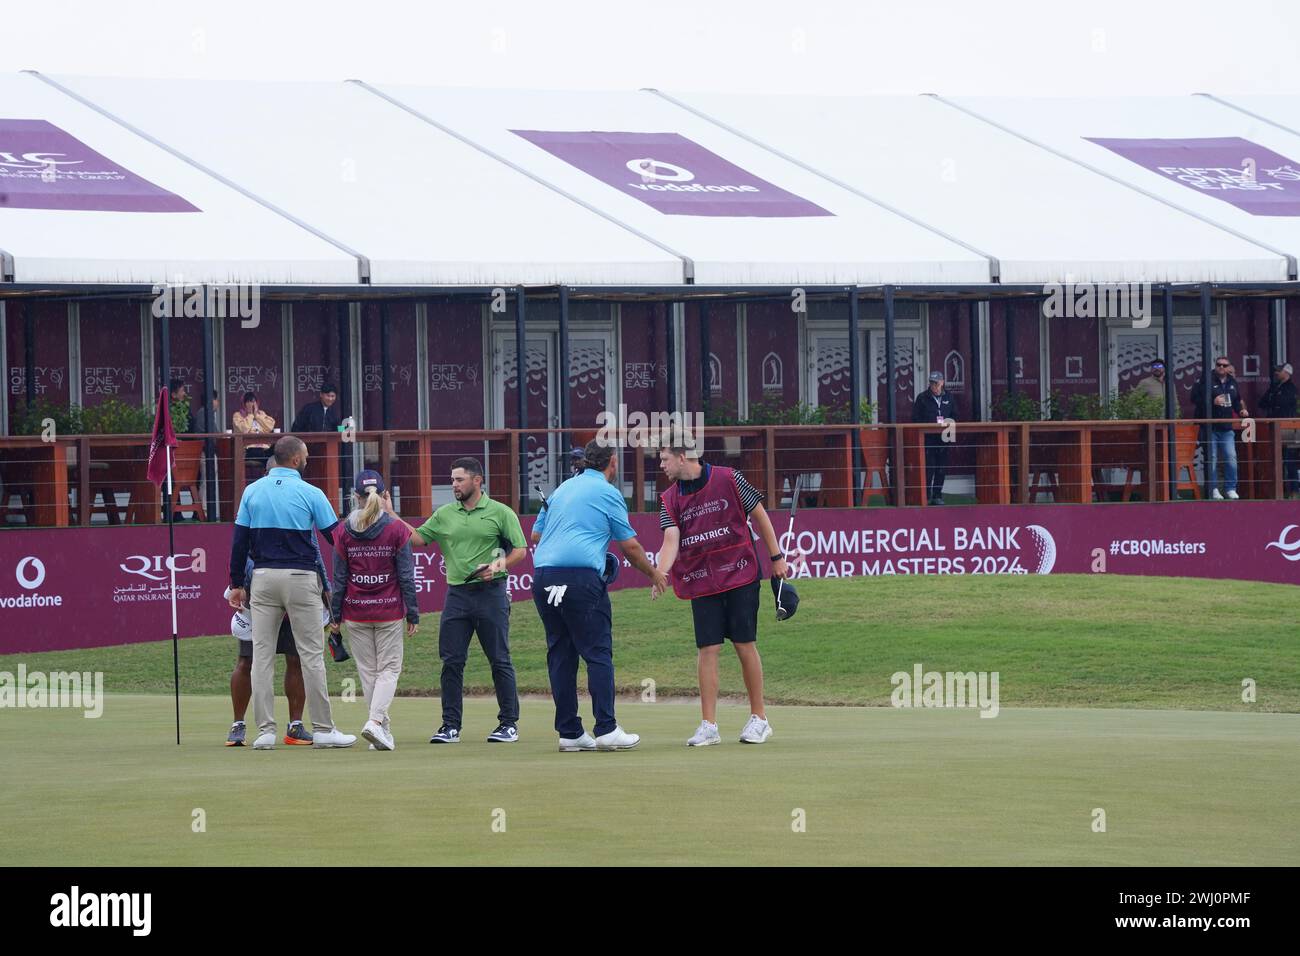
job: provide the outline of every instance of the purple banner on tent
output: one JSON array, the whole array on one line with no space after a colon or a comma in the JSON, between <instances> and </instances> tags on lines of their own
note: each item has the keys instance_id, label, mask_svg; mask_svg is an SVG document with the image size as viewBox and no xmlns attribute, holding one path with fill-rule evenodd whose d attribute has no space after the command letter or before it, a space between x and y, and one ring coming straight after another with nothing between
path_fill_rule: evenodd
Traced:
<instances>
[{"instance_id":1,"label":"purple banner on tent","mask_svg":"<svg viewBox=\"0 0 1300 956\"><path fill-rule=\"evenodd\" d=\"M586 173L668 215L732 217L797 217L830 216L834 214L750 173L700 145L676 133L612 132L559 132L528 130L511 131Z\"/></svg>"},{"instance_id":2,"label":"purple banner on tent","mask_svg":"<svg viewBox=\"0 0 1300 956\"><path fill-rule=\"evenodd\" d=\"M44 120L18 119L0 119L0 207L36 209L141 212L199 212L198 208L182 198L145 180L104 156L63 130Z\"/></svg>"},{"instance_id":3,"label":"purple banner on tent","mask_svg":"<svg viewBox=\"0 0 1300 956\"><path fill-rule=\"evenodd\" d=\"M1177 139L1128 139L1083 137L1088 141L1104 147L1153 172L1228 203L1256 216L1300 216L1300 167L1290 159L1248 140L1236 137Z\"/></svg>"},{"instance_id":4,"label":"purple banner on tent","mask_svg":"<svg viewBox=\"0 0 1300 956\"><path fill-rule=\"evenodd\" d=\"M1300 585L1300 528L1291 501L1242 501L1157 504L981 506L919 509L821 509L800 511L796 533L783 536L782 549L801 556L796 563L799 577L844 578L896 575L1117 574L1252 580ZM163 640L170 637L169 577L165 530L155 527L13 531L0 535L0 606L6 625L0 632L0 654ZM184 525L176 528L180 634L186 636L229 633L231 610L223 600L232 532L229 525ZM420 608L425 613L441 610L447 591L446 572L438 549L417 550L415 569ZM631 523L652 558L662 540L656 514L631 515ZM513 600L531 600L532 566L528 558L514 568L506 581ZM646 579L626 565L614 588L645 587ZM527 517L521 522L528 536L534 519Z\"/></svg>"}]
</instances>

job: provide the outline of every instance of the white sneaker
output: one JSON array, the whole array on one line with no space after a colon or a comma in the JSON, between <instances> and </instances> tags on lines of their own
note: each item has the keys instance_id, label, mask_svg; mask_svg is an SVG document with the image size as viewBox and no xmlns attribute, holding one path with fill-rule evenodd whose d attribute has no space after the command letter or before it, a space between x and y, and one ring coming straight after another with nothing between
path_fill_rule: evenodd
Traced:
<instances>
[{"instance_id":1,"label":"white sneaker","mask_svg":"<svg viewBox=\"0 0 1300 956\"><path fill-rule=\"evenodd\" d=\"M1223 496L1219 490L1220 489L1214 488L1210 496L1212 500L1224 500Z\"/></svg>"},{"instance_id":2,"label":"white sneaker","mask_svg":"<svg viewBox=\"0 0 1300 956\"><path fill-rule=\"evenodd\" d=\"M578 738L559 738L559 752L571 752L594 751L597 749L597 741L589 734L585 732Z\"/></svg>"},{"instance_id":3,"label":"white sneaker","mask_svg":"<svg viewBox=\"0 0 1300 956\"><path fill-rule=\"evenodd\" d=\"M332 748L344 748L352 746L357 738L353 735L345 734L334 728L328 731L314 733L312 746L319 749Z\"/></svg>"},{"instance_id":4,"label":"white sneaker","mask_svg":"<svg viewBox=\"0 0 1300 956\"><path fill-rule=\"evenodd\" d=\"M614 730L609 733L596 738L595 745L597 750L604 751L630 750L636 747L640 740L639 735L626 733L617 725Z\"/></svg>"},{"instance_id":5,"label":"white sneaker","mask_svg":"<svg viewBox=\"0 0 1300 956\"><path fill-rule=\"evenodd\" d=\"M276 738L276 733L262 733L255 741L253 745L253 750L269 750L274 749Z\"/></svg>"},{"instance_id":6,"label":"white sneaker","mask_svg":"<svg viewBox=\"0 0 1300 956\"><path fill-rule=\"evenodd\" d=\"M766 742L772 735L773 731L767 720L751 714L749 719L744 728L739 739L741 743L758 744Z\"/></svg>"},{"instance_id":7,"label":"white sneaker","mask_svg":"<svg viewBox=\"0 0 1300 956\"><path fill-rule=\"evenodd\" d=\"M706 746L720 744L722 740L716 723L702 721L694 735L687 740L688 747Z\"/></svg>"},{"instance_id":8,"label":"white sneaker","mask_svg":"<svg viewBox=\"0 0 1300 956\"><path fill-rule=\"evenodd\" d=\"M391 751L395 749L395 743L387 728L372 720L363 725L361 734L366 740L370 741L373 749Z\"/></svg>"},{"instance_id":9,"label":"white sneaker","mask_svg":"<svg viewBox=\"0 0 1300 956\"><path fill-rule=\"evenodd\" d=\"M1226 496L1228 500L1239 500L1239 495L1236 490L1231 490L1227 492Z\"/></svg>"}]
</instances>

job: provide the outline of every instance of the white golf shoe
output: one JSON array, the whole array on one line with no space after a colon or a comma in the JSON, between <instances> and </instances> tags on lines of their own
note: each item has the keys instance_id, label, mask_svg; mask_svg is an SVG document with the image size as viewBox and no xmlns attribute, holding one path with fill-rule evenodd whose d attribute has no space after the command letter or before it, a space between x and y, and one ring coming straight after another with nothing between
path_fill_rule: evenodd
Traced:
<instances>
[{"instance_id":1,"label":"white golf shoe","mask_svg":"<svg viewBox=\"0 0 1300 956\"><path fill-rule=\"evenodd\" d=\"M262 733L255 741L253 745L253 750L269 750L274 749L276 738L276 733Z\"/></svg>"},{"instance_id":2,"label":"white golf shoe","mask_svg":"<svg viewBox=\"0 0 1300 956\"><path fill-rule=\"evenodd\" d=\"M361 736L371 743L372 749L391 751L395 749L395 743L391 734L386 727L371 719L362 727Z\"/></svg>"},{"instance_id":3,"label":"white golf shoe","mask_svg":"<svg viewBox=\"0 0 1300 956\"><path fill-rule=\"evenodd\" d=\"M761 744L767 741L772 735L773 731L767 720L751 714L739 738L740 742L751 744Z\"/></svg>"},{"instance_id":4,"label":"white golf shoe","mask_svg":"<svg viewBox=\"0 0 1300 956\"><path fill-rule=\"evenodd\" d=\"M703 720L693 736L688 739L687 746L691 747L708 746L723 742L716 724Z\"/></svg>"},{"instance_id":5,"label":"white golf shoe","mask_svg":"<svg viewBox=\"0 0 1300 956\"><path fill-rule=\"evenodd\" d=\"M602 751L610 751L629 750L635 748L639 743L639 735L626 733L617 725L610 733L602 735L596 738L595 743L596 749Z\"/></svg>"},{"instance_id":6,"label":"white golf shoe","mask_svg":"<svg viewBox=\"0 0 1300 956\"><path fill-rule=\"evenodd\" d=\"M1229 500L1238 500L1239 496L1238 492L1234 490L1231 490L1226 493L1226 498Z\"/></svg>"},{"instance_id":7,"label":"white golf shoe","mask_svg":"<svg viewBox=\"0 0 1300 956\"><path fill-rule=\"evenodd\" d=\"M334 748L345 748L350 747L357 741L355 736L342 733L335 728L328 731L314 733L312 746L319 749Z\"/></svg>"},{"instance_id":8,"label":"white golf shoe","mask_svg":"<svg viewBox=\"0 0 1300 956\"><path fill-rule=\"evenodd\" d=\"M559 738L559 752L574 752L595 751L597 748L597 741L589 734L585 732L578 738Z\"/></svg>"},{"instance_id":9,"label":"white golf shoe","mask_svg":"<svg viewBox=\"0 0 1300 956\"><path fill-rule=\"evenodd\" d=\"M1224 500L1223 496L1219 489L1216 488L1212 490L1212 492L1210 496L1211 500Z\"/></svg>"}]
</instances>

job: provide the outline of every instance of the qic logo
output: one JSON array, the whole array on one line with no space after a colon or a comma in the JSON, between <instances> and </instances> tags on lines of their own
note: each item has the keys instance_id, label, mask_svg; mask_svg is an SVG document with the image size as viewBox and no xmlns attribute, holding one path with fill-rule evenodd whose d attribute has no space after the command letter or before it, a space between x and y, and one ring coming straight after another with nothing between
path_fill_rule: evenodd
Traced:
<instances>
[{"instance_id":1,"label":"qic logo","mask_svg":"<svg viewBox=\"0 0 1300 956\"><path fill-rule=\"evenodd\" d=\"M149 556L141 555L128 556L124 562L119 564L120 570L159 582L170 579L169 571L174 570L179 573L187 571L197 571L201 572L205 569L199 566L199 558L193 554L179 554L174 556L158 555ZM190 559L190 564L183 566L177 562L183 559ZM135 566L128 566L127 562L131 562Z\"/></svg>"},{"instance_id":2,"label":"qic logo","mask_svg":"<svg viewBox=\"0 0 1300 956\"><path fill-rule=\"evenodd\" d=\"M1291 562L1300 561L1300 535L1294 540L1288 540L1288 536L1299 526L1292 524L1286 526L1282 531L1277 541L1267 544L1265 550L1277 548L1285 559Z\"/></svg>"},{"instance_id":3,"label":"qic logo","mask_svg":"<svg viewBox=\"0 0 1300 956\"><path fill-rule=\"evenodd\" d=\"M51 157L59 157L68 155L63 153L29 152L23 153L20 157L11 152L0 151L0 165L24 169L39 169L43 167L81 164L83 160L59 160Z\"/></svg>"}]
</instances>

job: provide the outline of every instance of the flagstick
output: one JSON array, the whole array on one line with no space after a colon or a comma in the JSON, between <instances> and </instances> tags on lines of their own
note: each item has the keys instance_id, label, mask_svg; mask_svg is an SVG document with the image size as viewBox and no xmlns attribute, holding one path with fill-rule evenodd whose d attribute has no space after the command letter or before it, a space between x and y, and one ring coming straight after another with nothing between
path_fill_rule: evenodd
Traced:
<instances>
[{"instance_id":1,"label":"flagstick","mask_svg":"<svg viewBox=\"0 0 1300 956\"><path fill-rule=\"evenodd\" d=\"M170 573L171 605L176 723L176 744L180 745L179 672L178 653L178 627L175 571L174 560L175 551L174 542L174 510L172 476L172 465L170 446L165 446L167 466L167 491L166 502L169 537L169 548L168 565Z\"/></svg>"}]
</instances>

